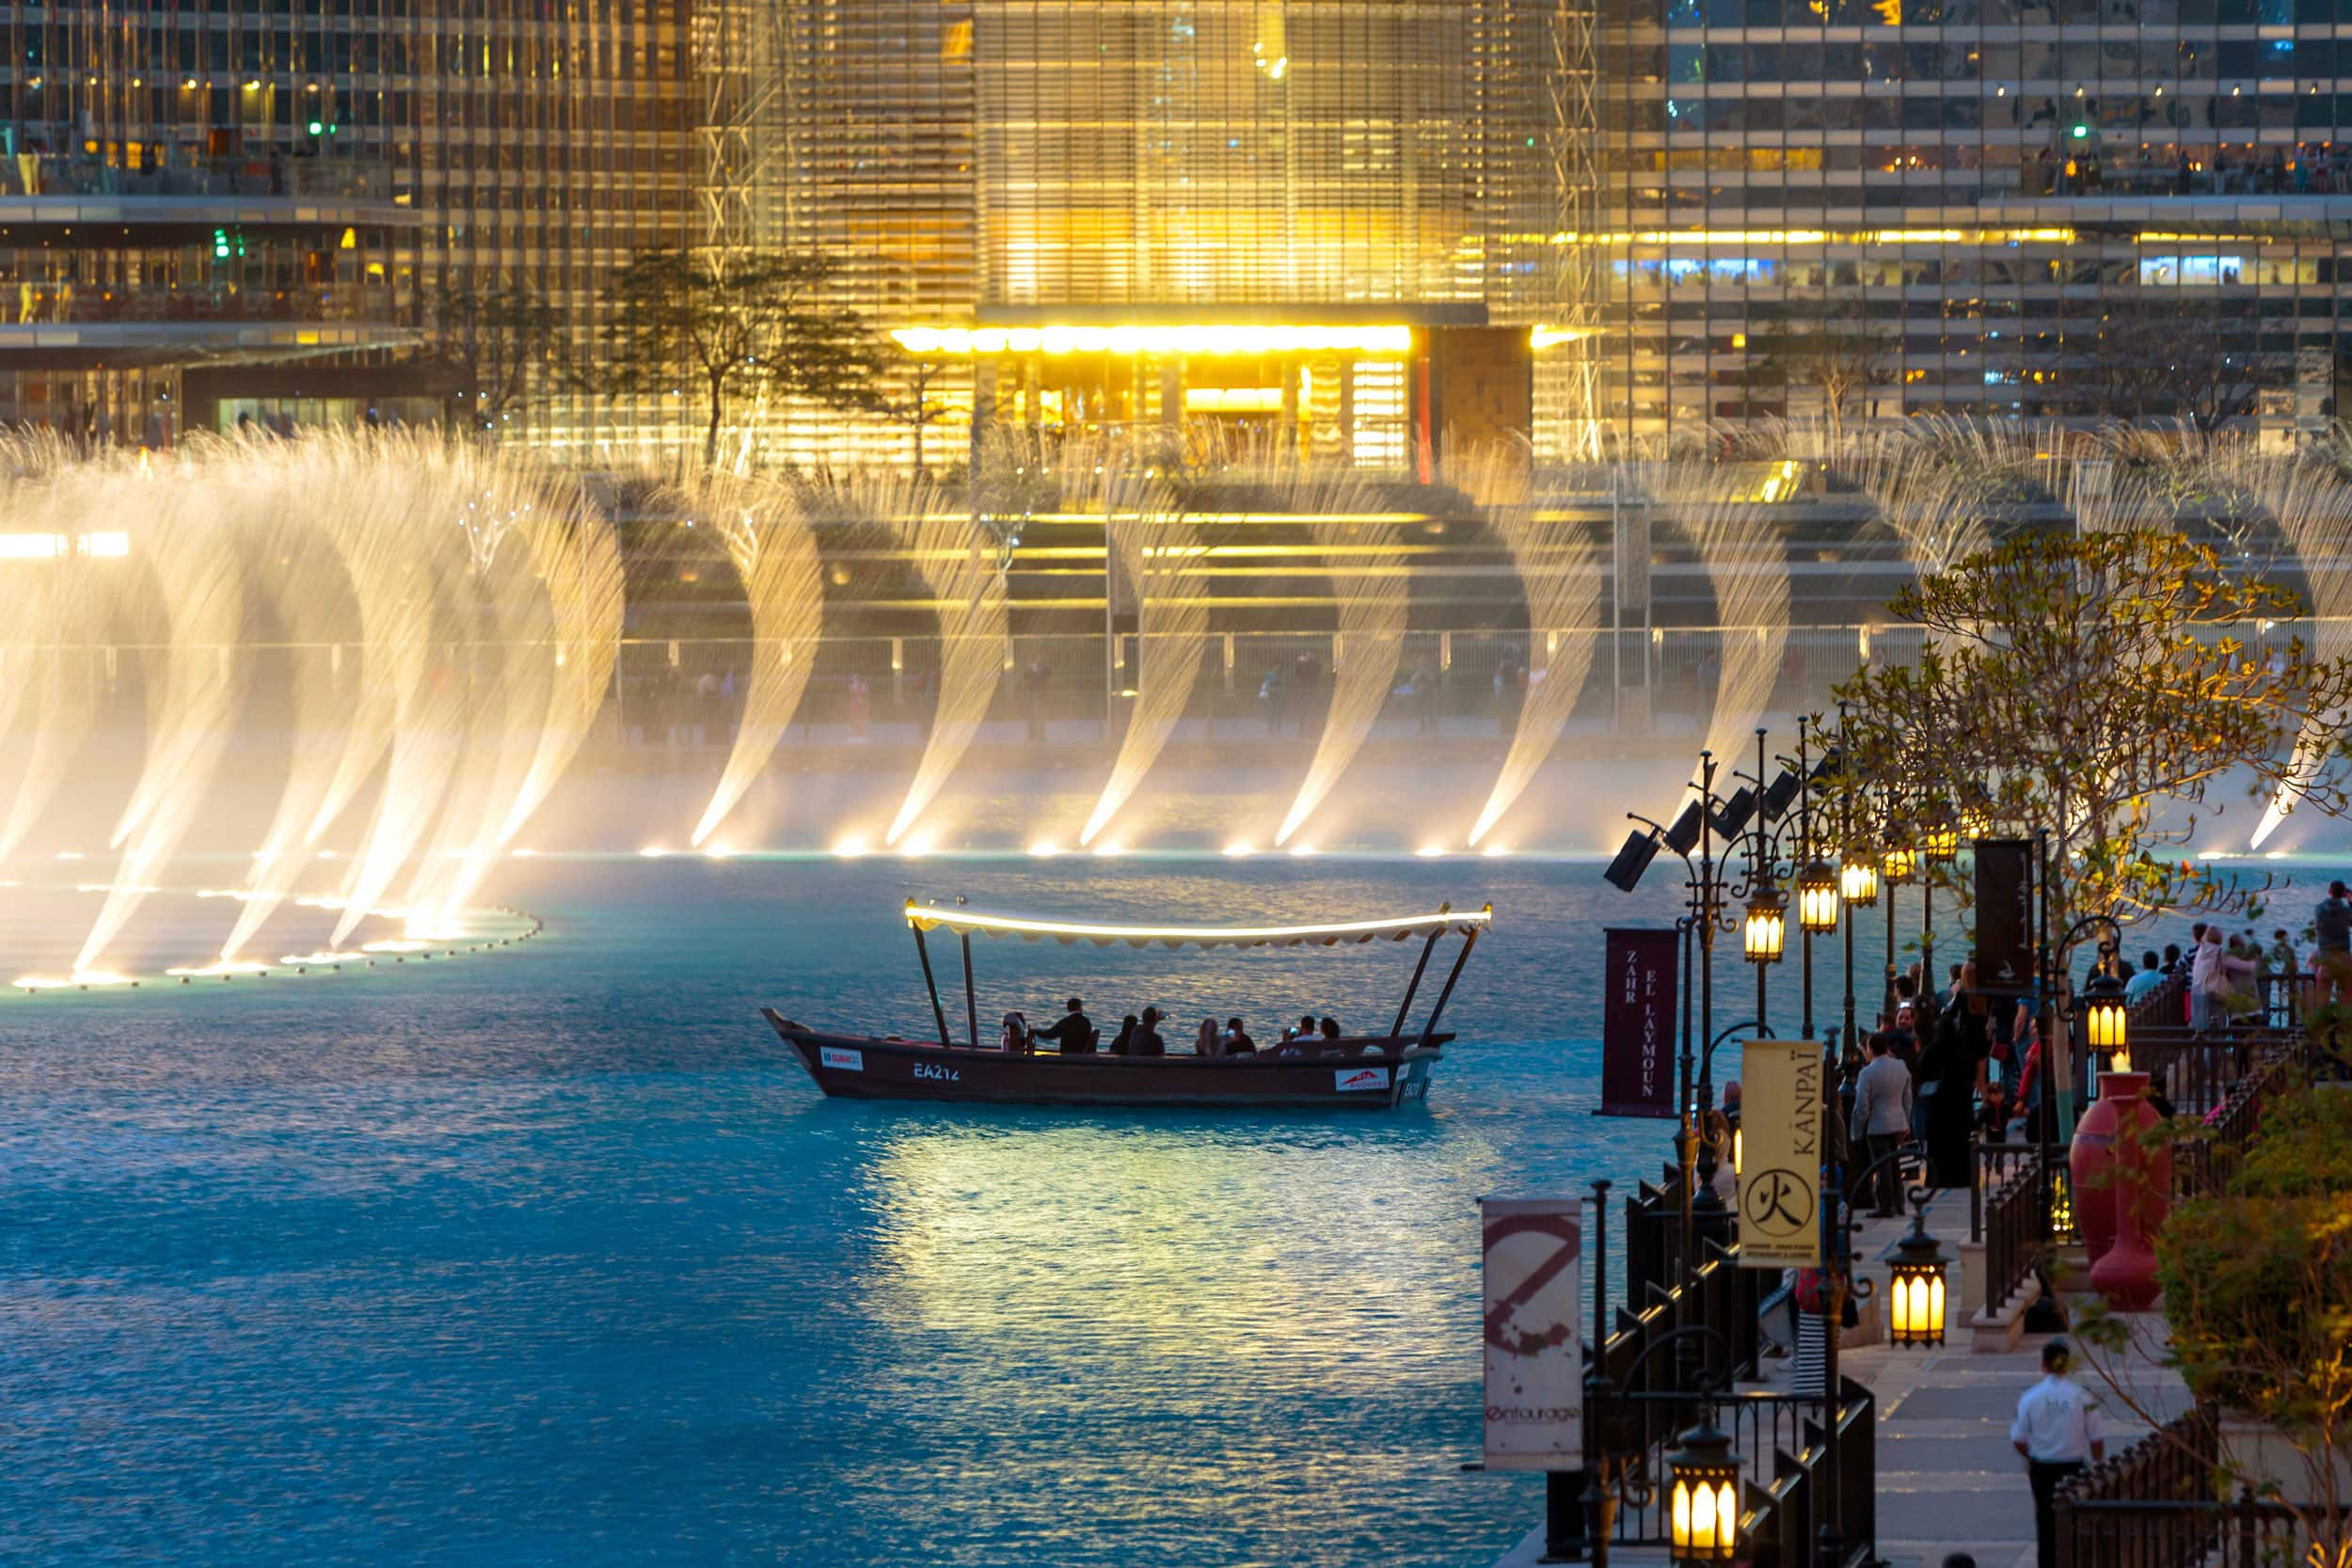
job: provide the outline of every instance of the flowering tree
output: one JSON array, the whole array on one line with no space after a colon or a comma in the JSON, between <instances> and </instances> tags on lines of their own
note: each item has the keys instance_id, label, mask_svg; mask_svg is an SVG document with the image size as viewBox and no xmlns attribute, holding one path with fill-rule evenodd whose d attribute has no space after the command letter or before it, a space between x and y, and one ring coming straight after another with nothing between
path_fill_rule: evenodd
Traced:
<instances>
[{"instance_id":1,"label":"flowering tree","mask_svg":"<svg viewBox=\"0 0 2352 1568\"><path fill-rule=\"evenodd\" d=\"M2308 768L2293 761L2304 722L2352 702L2352 659L2320 661L2297 641L2258 658L2238 640L2242 628L2300 612L2291 591L2230 569L2213 550L2167 531L2060 532L2036 530L1963 559L1900 593L1889 610L1928 634L1919 662L1861 672L1836 693L1849 707L1847 786L1869 792L1859 818L1913 844L1937 832L2051 834L2053 937L2066 939L2082 914L2103 914L2121 926L2185 909L2242 908L2258 890L2212 871L2183 852L2201 813L2218 812L2215 787L2235 779L2266 797L2282 785L2300 801L2333 816L2346 811L2347 750L2340 741ZM2063 974L2076 935L2054 955Z\"/></svg>"}]
</instances>

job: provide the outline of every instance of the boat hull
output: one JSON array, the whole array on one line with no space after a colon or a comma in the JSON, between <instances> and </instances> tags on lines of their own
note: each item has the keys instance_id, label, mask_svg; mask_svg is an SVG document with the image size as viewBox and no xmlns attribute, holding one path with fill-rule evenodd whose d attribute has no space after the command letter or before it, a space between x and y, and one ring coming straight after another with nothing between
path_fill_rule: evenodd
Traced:
<instances>
[{"instance_id":1,"label":"boat hull","mask_svg":"<svg viewBox=\"0 0 2352 1568\"><path fill-rule=\"evenodd\" d=\"M807 1029L767 1008L762 1013L826 1096L953 1102L1381 1110L1424 1098L1439 1045L1403 1040L1342 1040L1317 1057L1200 1058L1189 1054L1151 1057L1043 1053L1020 1054L898 1039L830 1035Z\"/></svg>"}]
</instances>

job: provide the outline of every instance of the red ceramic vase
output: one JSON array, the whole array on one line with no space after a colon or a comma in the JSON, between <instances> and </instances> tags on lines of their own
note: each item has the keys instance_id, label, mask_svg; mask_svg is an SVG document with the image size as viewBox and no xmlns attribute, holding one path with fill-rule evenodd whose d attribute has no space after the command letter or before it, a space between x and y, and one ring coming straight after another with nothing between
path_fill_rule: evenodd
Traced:
<instances>
[{"instance_id":1,"label":"red ceramic vase","mask_svg":"<svg viewBox=\"0 0 2352 1568\"><path fill-rule=\"evenodd\" d=\"M2122 1144L2119 1134L2153 1126L2161 1118L2143 1098L2149 1080L2143 1072L2110 1072L2099 1074L2100 1094L2077 1124L2068 1152L2074 1225L2094 1268L2112 1245L2118 1230L2117 1204L2127 1178L2115 1168ZM2169 1208L2169 1151L2145 1163L2147 1180L2136 1188L2142 1235L2153 1235Z\"/></svg>"},{"instance_id":2,"label":"red ceramic vase","mask_svg":"<svg viewBox=\"0 0 2352 1568\"><path fill-rule=\"evenodd\" d=\"M2106 1073L2100 1077L2100 1099L2077 1130L2077 1143L2099 1111L2112 1107L2105 1121L2105 1146L2069 1155L2076 1178L2074 1208L2088 1246L2091 1235L2082 1220L2088 1188L2082 1177L2093 1169L2104 1172L2097 1196L2108 1243L2091 1255L2090 1284L2116 1310L2145 1310L2159 1294L2152 1239L2169 1212L2170 1164L2169 1148L2137 1135L2162 1119L2142 1097L2149 1080L2143 1073Z\"/></svg>"}]
</instances>

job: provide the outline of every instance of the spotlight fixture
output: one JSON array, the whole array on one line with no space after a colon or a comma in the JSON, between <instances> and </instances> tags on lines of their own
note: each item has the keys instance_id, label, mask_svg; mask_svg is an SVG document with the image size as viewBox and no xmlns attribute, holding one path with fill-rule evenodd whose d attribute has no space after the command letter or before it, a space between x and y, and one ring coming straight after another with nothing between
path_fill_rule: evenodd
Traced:
<instances>
[{"instance_id":1,"label":"spotlight fixture","mask_svg":"<svg viewBox=\"0 0 2352 1568\"><path fill-rule=\"evenodd\" d=\"M1604 874L1605 880L1626 893L1632 893L1660 847L1656 833L1637 830L1631 832Z\"/></svg>"},{"instance_id":2,"label":"spotlight fixture","mask_svg":"<svg viewBox=\"0 0 2352 1568\"><path fill-rule=\"evenodd\" d=\"M1804 783L1794 770L1784 768L1767 789L1763 803L1763 816L1766 822L1776 820L1784 815Z\"/></svg>"},{"instance_id":3,"label":"spotlight fixture","mask_svg":"<svg viewBox=\"0 0 2352 1568\"><path fill-rule=\"evenodd\" d=\"M1736 837L1751 817L1755 808L1755 795L1751 788L1742 785L1708 818L1717 835L1727 840Z\"/></svg>"},{"instance_id":4,"label":"spotlight fixture","mask_svg":"<svg viewBox=\"0 0 2352 1568\"><path fill-rule=\"evenodd\" d=\"M1686 855L1698 846L1705 812L1701 802L1695 800L1687 804L1682 812L1666 831L1664 836L1665 845L1678 854Z\"/></svg>"}]
</instances>

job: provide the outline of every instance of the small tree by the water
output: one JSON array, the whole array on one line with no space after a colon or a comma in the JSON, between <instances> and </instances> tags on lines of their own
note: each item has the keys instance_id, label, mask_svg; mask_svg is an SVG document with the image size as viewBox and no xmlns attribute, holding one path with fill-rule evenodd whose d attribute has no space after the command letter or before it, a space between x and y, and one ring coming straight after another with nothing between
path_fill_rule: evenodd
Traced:
<instances>
[{"instance_id":1,"label":"small tree by the water","mask_svg":"<svg viewBox=\"0 0 2352 1568\"><path fill-rule=\"evenodd\" d=\"M2335 816L2347 808L2344 745L2297 759L2295 744L2308 719L2341 712L2352 699L2352 660L2320 661L2296 638L2257 655L2240 638L2258 625L2294 618L2302 608L2291 590L2230 569L2214 550L2161 531L2072 533L2036 530L1963 560L1903 591L1889 607L1895 619L1924 628L1927 644L1918 663L1861 672L1836 693L1851 707L1844 741L1853 765L1841 775L1868 795L1854 819L1915 844L1934 828L2051 837L2053 935L2064 936L2082 914L2101 913L2123 926L2190 908L2245 908L2249 890L2186 854L2200 815L2219 811L2214 787L2234 774L2265 798L2282 787L2298 802Z\"/></svg>"},{"instance_id":2,"label":"small tree by the water","mask_svg":"<svg viewBox=\"0 0 2352 1568\"><path fill-rule=\"evenodd\" d=\"M857 406L867 401L880 363L880 351L861 316L829 297L837 267L831 259L812 252L767 253L730 250L709 256L668 249L639 254L615 279L607 297L611 315L603 330L610 370L599 392L653 396L682 393L700 398L707 409L704 464L714 465L729 407L746 397L797 397L834 406Z\"/></svg>"}]
</instances>

